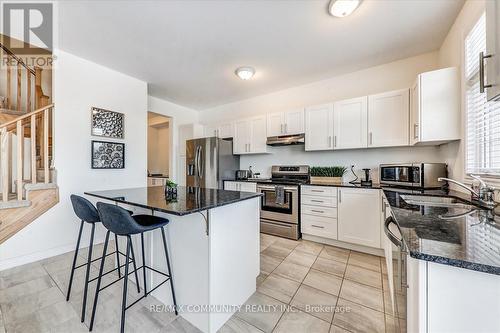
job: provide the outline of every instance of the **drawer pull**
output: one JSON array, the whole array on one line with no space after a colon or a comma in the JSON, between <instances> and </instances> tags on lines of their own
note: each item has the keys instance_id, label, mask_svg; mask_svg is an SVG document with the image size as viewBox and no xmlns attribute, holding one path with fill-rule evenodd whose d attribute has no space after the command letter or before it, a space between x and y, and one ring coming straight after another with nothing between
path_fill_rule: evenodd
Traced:
<instances>
[{"instance_id":1,"label":"drawer pull","mask_svg":"<svg viewBox=\"0 0 500 333\"><path fill-rule=\"evenodd\" d=\"M324 213L324 211L316 210L310 210L313 212L320 213Z\"/></svg>"},{"instance_id":2,"label":"drawer pull","mask_svg":"<svg viewBox=\"0 0 500 333\"><path fill-rule=\"evenodd\" d=\"M322 193L325 191L323 190L313 190L315 189L311 190L311 192L317 192Z\"/></svg>"},{"instance_id":3,"label":"drawer pull","mask_svg":"<svg viewBox=\"0 0 500 333\"><path fill-rule=\"evenodd\" d=\"M324 229L324 226L312 225L311 224L312 227Z\"/></svg>"},{"instance_id":4,"label":"drawer pull","mask_svg":"<svg viewBox=\"0 0 500 333\"><path fill-rule=\"evenodd\" d=\"M311 200L311 202L315 202L322 203L325 201L319 200Z\"/></svg>"}]
</instances>

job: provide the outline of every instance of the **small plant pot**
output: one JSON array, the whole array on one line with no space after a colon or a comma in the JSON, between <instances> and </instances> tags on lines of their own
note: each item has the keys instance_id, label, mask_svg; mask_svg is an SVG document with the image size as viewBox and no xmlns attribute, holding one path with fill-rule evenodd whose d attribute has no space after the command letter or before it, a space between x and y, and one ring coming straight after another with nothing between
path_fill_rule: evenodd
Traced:
<instances>
[{"instance_id":1,"label":"small plant pot","mask_svg":"<svg viewBox=\"0 0 500 333\"><path fill-rule=\"evenodd\" d=\"M327 185L334 184L342 184L342 177L323 177L311 176L310 179L311 184L323 184Z\"/></svg>"},{"instance_id":2,"label":"small plant pot","mask_svg":"<svg viewBox=\"0 0 500 333\"><path fill-rule=\"evenodd\" d=\"M177 187L171 187L165 186L165 198L168 200L172 200L177 198Z\"/></svg>"}]
</instances>

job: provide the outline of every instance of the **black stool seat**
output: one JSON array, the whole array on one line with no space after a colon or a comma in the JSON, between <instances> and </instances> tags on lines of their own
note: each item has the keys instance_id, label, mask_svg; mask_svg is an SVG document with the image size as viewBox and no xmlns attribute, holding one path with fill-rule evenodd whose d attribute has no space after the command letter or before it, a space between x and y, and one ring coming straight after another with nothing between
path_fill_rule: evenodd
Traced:
<instances>
[{"instance_id":1,"label":"black stool seat","mask_svg":"<svg viewBox=\"0 0 500 333\"><path fill-rule=\"evenodd\" d=\"M175 314L178 314L170 264L164 226L170 223L168 219L156 216L148 215L136 215L132 216L124 209L116 205L99 202L97 204L98 213L103 225L108 229L106 236L95 294L91 320L88 331L92 331L100 291L101 291L123 278L123 288L121 318L121 326L120 331L123 333L125 328L125 311L165 283L169 281L172 294ZM101 282L107 251L110 231L116 235L127 236L126 264L129 262L129 254L134 258L131 235L140 234L141 239L142 259L142 265L138 268L134 267L133 272L129 272L129 264L125 265L125 275L101 288ZM162 272L155 268L149 267L146 263L144 243L144 233L156 229L160 229L164 248L168 273ZM127 305L128 274L136 274L141 268L143 272L143 279L144 293L142 297ZM166 278L150 290L147 289L146 276L146 269L149 269L153 273L159 274ZM139 292L139 286L137 282L137 287Z\"/></svg>"},{"instance_id":2,"label":"black stool seat","mask_svg":"<svg viewBox=\"0 0 500 333\"><path fill-rule=\"evenodd\" d=\"M138 223L137 229L141 229L140 233L153 230L159 228L160 228L166 225L170 222L168 219L156 216L148 215L135 215L131 217Z\"/></svg>"}]
</instances>

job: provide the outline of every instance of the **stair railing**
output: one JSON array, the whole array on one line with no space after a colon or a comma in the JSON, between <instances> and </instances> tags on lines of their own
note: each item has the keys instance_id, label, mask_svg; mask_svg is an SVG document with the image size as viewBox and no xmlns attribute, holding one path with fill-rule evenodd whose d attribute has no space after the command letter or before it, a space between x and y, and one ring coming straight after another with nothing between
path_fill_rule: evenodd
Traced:
<instances>
[{"instance_id":1,"label":"stair railing","mask_svg":"<svg viewBox=\"0 0 500 333\"><path fill-rule=\"evenodd\" d=\"M11 111L24 112L30 112L35 109L43 106L40 101L43 93L41 89L41 68L30 68L22 59L18 57L0 42L0 50L4 52L4 57L2 57L2 65L5 65L6 75L6 102L4 108ZM23 98L25 98L25 103L23 108ZM25 92L23 92L23 87L27 88ZM13 83L16 89L14 94ZM14 99L13 94L15 97L15 104L13 103Z\"/></svg>"},{"instance_id":2,"label":"stair railing","mask_svg":"<svg viewBox=\"0 0 500 333\"><path fill-rule=\"evenodd\" d=\"M1 185L2 201L7 202L11 193L16 193L16 200L21 200L25 199L24 182L24 167L27 161L30 165L30 179L32 184L42 183L37 181L37 166L38 168L37 156L40 155L41 161L41 167L43 171L43 183L48 184L50 181L50 163L49 161L52 156L52 149L50 131L54 105L51 104L21 116L13 120L0 125L0 155ZM25 134L25 129L29 126L30 134L30 150L29 161L25 160L24 152ZM14 132L16 135L16 152L15 165L10 151L12 146L11 141ZM11 189L13 177L12 172L14 165L16 170L15 181L15 187ZM41 129L39 124L42 124Z\"/></svg>"}]
</instances>

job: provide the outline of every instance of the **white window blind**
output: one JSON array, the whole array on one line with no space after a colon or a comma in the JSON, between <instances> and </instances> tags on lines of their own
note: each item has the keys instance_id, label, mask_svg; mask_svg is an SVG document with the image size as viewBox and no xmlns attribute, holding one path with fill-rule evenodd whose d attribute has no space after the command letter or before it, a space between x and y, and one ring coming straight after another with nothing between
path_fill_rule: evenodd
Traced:
<instances>
[{"instance_id":1,"label":"white window blind","mask_svg":"<svg viewBox=\"0 0 500 333\"><path fill-rule=\"evenodd\" d=\"M466 174L481 174L495 176L500 176L500 102L487 102L486 93L481 94L479 91L479 52L486 52L486 26L484 13L465 39L465 47L466 113Z\"/></svg>"}]
</instances>

